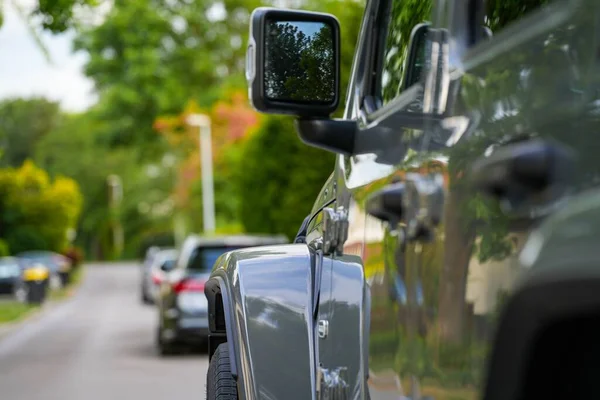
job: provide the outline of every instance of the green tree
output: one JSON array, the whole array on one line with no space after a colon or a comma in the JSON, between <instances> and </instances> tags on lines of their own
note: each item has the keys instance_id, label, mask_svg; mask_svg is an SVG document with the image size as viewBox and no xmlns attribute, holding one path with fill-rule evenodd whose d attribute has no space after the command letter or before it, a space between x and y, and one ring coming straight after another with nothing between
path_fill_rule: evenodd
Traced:
<instances>
[{"instance_id":1,"label":"green tree","mask_svg":"<svg viewBox=\"0 0 600 400\"><path fill-rule=\"evenodd\" d=\"M237 168L238 172L234 180L240 200L239 205L239 213L240 219L246 230L253 233L284 233L292 240L302 221L311 210L315 197L334 167L334 155L305 145L293 134L293 119L285 117L273 116L265 119L258 130L246 143Z\"/></svg>"},{"instance_id":2,"label":"green tree","mask_svg":"<svg viewBox=\"0 0 600 400\"><path fill-rule=\"evenodd\" d=\"M107 177L113 174L119 175L123 183L123 200L119 208L117 216L123 225L127 244L133 244L138 236L144 235L147 230L168 225L169 218L165 215L157 216L153 209L160 211L169 198L173 171L167 165L140 163L134 149L111 149L102 143L100 135L104 127L92 114L66 116L63 122L36 144L36 161L53 176L62 175L72 178L79 183L85 199L82 215L78 227L78 242L85 247L86 251L96 257L101 257L110 251L110 214L108 198ZM135 249L127 248L127 252L132 253Z\"/></svg>"},{"instance_id":3,"label":"green tree","mask_svg":"<svg viewBox=\"0 0 600 400\"><path fill-rule=\"evenodd\" d=\"M78 18L74 15L78 12L90 12L103 0L40 0L36 3L32 4L33 8L29 9L18 0L2 0L0 3L0 29L4 21L4 6L12 6L26 25L33 39L45 57L47 61L52 61L49 52L40 35L40 30L42 30L56 34L62 33L77 25Z\"/></svg>"},{"instance_id":4,"label":"green tree","mask_svg":"<svg viewBox=\"0 0 600 400\"><path fill-rule=\"evenodd\" d=\"M307 101L331 101L334 96L334 88L335 78L334 74L335 62L333 55L333 33L330 26L325 25L311 37L309 36L306 43L299 56L299 68L298 75L289 76L284 83L284 87L290 98L294 100Z\"/></svg>"},{"instance_id":5,"label":"green tree","mask_svg":"<svg viewBox=\"0 0 600 400\"><path fill-rule=\"evenodd\" d=\"M55 33L62 33L76 25L75 11L87 7L93 7L99 4L101 0L39 0L30 12L25 11L24 7L16 0L8 0L5 2L15 7L20 14L27 19L30 24L32 19L37 17L40 22L40 27L45 30ZM0 27L2 26L3 18L3 12L2 8L3 2L0 2Z\"/></svg>"},{"instance_id":6,"label":"green tree","mask_svg":"<svg viewBox=\"0 0 600 400\"><path fill-rule=\"evenodd\" d=\"M35 166L31 161L27 161L19 169L7 168L0 170L0 238L4 239L13 253L29 250L44 250L63 251L67 243L67 230L75 227L81 210L82 198L78 185L71 179L58 176L52 181L45 171Z\"/></svg>"},{"instance_id":7,"label":"green tree","mask_svg":"<svg viewBox=\"0 0 600 400\"><path fill-rule=\"evenodd\" d=\"M62 117L58 103L41 98L33 98L31 99L9 99L0 102L0 140L3 154L0 160L0 165L18 167L28 158L33 157L35 144L58 125Z\"/></svg>"},{"instance_id":8,"label":"green tree","mask_svg":"<svg viewBox=\"0 0 600 400\"><path fill-rule=\"evenodd\" d=\"M129 0L116 2L102 25L82 31L76 43L76 49L87 52L91 58L85 69L87 75L94 80L100 96L99 118L110 123L106 125L103 135L111 146L138 145L143 150L141 156L161 154L164 148L159 142L153 124L157 117L168 114L178 114L190 99L196 99L201 106L209 106L218 98L222 85L228 76L243 73L245 49L243 43L247 36L247 24L249 13L259 2L252 0L234 0L223 2L199 0L189 1Z\"/></svg>"},{"instance_id":9,"label":"green tree","mask_svg":"<svg viewBox=\"0 0 600 400\"><path fill-rule=\"evenodd\" d=\"M294 99L294 87L289 88L288 81L291 79L302 79L304 72L301 61L303 52L311 39L295 24L284 22L277 22L273 21L267 27L268 31L265 46L267 50L265 60L265 85L266 95L271 98L278 99Z\"/></svg>"}]
</instances>

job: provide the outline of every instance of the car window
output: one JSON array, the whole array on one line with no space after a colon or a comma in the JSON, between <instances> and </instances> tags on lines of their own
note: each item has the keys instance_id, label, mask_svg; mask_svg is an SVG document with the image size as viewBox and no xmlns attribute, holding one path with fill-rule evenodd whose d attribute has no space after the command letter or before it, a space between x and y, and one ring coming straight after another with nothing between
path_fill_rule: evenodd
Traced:
<instances>
[{"instance_id":1,"label":"car window","mask_svg":"<svg viewBox=\"0 0 600 400\"><path fill-rule=\"evenodd\" d=\"M416 26L431 19L432 5L432 0L390 0L387 4L387 10L383 12L388 15L386 36L380 47L379 56L381 60L379 77L380 97L384 105L397 98L402 94L404 86L410 86L402 84L406 78L406 62L411 34ZM491 0L486 2L486 8L484 25L490 29L494 34L534 11L535 11L551 3L567 0L521 0L519 6L506 7L506 2L502 0ZM421 64L426 60L420 60Z\"/></svg>"},{"instance_id":2,"label":"car window","mask_svg":"<svg viewBox=\"0 0 600 400\"><path fill-rule=\"evenodd\" d=\"M12 275L18 273L20 270L20 266L17 260L8 258L6 259L0 259L0 277L5 276Z\"/></svg>"},{"instance_id":3,"label":"car window","mask_svg":"<svg viewBox=\"0 0 600 400\"><path fill-rule=\"evenodd\" d=\"M384 105L398 97L402 92L402 83L405 76L405 61L408 55L408 47L412 31L418 25L430 19L432 7L432 0L392 0L387 3L388 8L383 14L388 16L387 24L387 32L385 38L381 44L381 49L379 53L381 69L380 77L381 99Z\"/></svg>"},{"instance_id":4,"label":"car window","mask_svg":"<svg viewBox=\"0 0 600 400\"><path fill-rule=\"evenodd\" d=\"M196 272L210 272L217 259L224 253L241 248L242 247L226 246L220 246L216 247L198 247L192 252L186 269Z\"/></svg>"}]
</instances>

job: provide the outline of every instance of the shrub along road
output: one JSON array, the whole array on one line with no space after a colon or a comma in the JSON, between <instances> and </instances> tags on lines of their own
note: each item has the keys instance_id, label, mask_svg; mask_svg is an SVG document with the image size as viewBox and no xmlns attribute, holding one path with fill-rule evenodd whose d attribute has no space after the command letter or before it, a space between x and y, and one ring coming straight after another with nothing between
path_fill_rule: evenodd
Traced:
<instances>
[{"instance_id":1,"label":"shrub along road","mask_svg":"<svg viewBox=\"0 0 600 400\"><path fill-rule=\"evenodd\" d=\"M0 399L52 400L139 399L149 400L171 398L205 398L205 380L208 363L206 354L183 355L160 359L154 348L154 336L157 314L153 306L142 306L139 300L139 270L135 264L101 264L88 267L83 283L74 297L27 322L0 340Z\"/></svg>"}]
</instances>

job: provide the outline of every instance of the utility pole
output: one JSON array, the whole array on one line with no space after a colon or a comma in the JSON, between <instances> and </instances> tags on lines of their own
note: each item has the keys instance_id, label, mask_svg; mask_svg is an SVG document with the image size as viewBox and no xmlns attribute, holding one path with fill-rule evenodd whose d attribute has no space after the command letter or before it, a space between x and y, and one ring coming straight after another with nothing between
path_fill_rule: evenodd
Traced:
<instances>
[{"instance_id":1,"label":"utility pole","mask_svg":"<svg viewBox=\"0 0 600 400\"><path fill-rule=\"evenodd\" d=\"M118 257L121 255L124 243L124 234L120 219L119 212L120 205L123 197L123 190L121 178L117 175L110 175L107 179L109 190L109 195L110 207L113 220L113 244L114 254Z\"/></svg>"},{"instance_id":2,"label":"utility pole","mask_svg":"<svg viewBox=\"0 0 600 400\"><path fill-rule=\"evenodd\" d=\"M209 234L214 233L216 224L215 220L214 191L212 163L211 123L210 117L202 114L193 114L187 117L187 123L192 126L199 128L199 135L201 162L202 184L203 219L204 233Z\"/></svg>"}]
</instances>

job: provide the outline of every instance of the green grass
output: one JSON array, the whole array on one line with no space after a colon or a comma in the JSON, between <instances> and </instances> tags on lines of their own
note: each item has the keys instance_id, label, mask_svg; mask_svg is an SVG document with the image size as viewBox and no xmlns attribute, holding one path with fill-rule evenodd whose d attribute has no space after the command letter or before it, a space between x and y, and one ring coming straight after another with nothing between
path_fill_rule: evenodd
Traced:
<instances>
[{"instance_id":1,"label":"green grass","mask_svg":"<svg viewBox=\"0 0 600 400\"><path fill-rule=\"evenodd\" d=\"M11 300L0 301L0 325L11 322L15 322L25 317L34 310L39 308L39 305L30 305ZM80 266L73 272L70 283L67 287L48 293L48 300L60 300L69 297L79 285L83 279L85 272L85 266Z\"/></svg>"},{"instance_id":2,"label":"green grass","mask_svg":"<svg viewBox=\"0 0 600 400\"><path fill-rule=\"evenodd\" d=\"M12 322L19 320L23 318L31 312L40 306L26 304L15 301L7 301L5 302L0 302L0 324Z\"/></svg>"}]
</instances>

